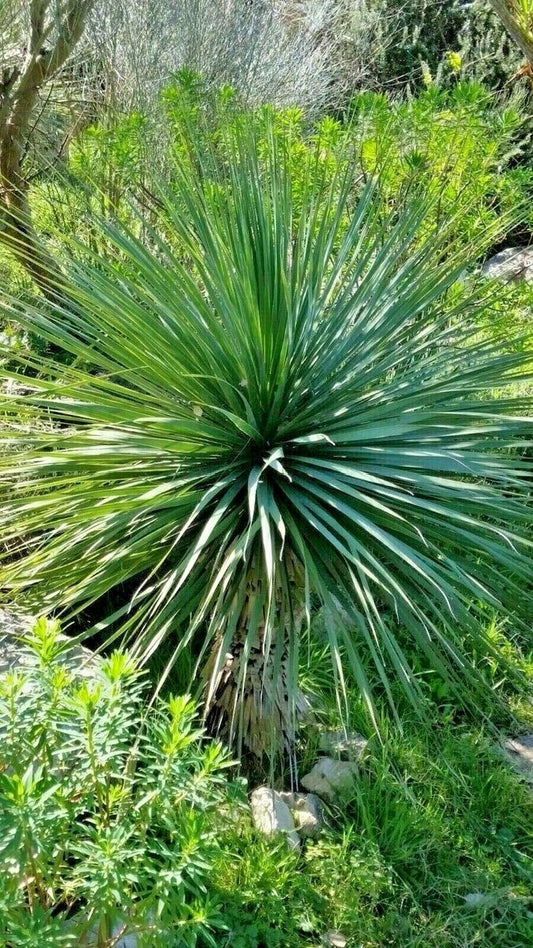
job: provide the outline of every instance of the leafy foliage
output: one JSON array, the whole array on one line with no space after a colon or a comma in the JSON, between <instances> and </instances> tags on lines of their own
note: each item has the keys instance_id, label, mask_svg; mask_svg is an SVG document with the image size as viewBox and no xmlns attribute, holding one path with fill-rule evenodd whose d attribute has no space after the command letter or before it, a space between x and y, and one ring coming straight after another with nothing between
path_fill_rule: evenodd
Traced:
<instances>
[{"instance_id":1,"label":"leafy foliage","mask_svg":"<svg viewBox=\"0 0 533 948\"><path fill-rule=\"evenodd\" d=\"M523 63L517 50L487 0L402 0L401 4L394 0L373 0L369 5L379 11L380 30L377 37L375 61L371 76L365 84L369 88L391 92L408 89L412 92L419 91L427 84L435 83L441 87L453 87L458 78L483 81L493 89L505 87Z\"/></svg>"},{"instance_id":2,"label":"leafy foliage","mask_svg":"<svg viewBox=\"0 0 533 948\"><path fill-rule=\"evenodd\" d=\"M472 691L482 682L461 648L462 636L489 649L472 600L515 613L530 575L527 493L528 463L515 453L529 433L526 395L503 395L486 402L491 389L517 383L527 369L526 353L502 353L496 344L473 337L470 319L476 300L443 307L443 298L468 263L464 255L444 257L451 224L419 240L427 208L422 200L386 221L370 186L349 213L352 178L310 176L295 215L290 168L274 144L264 154L245 142L221 167L207 158L176 167L175 195L166 202L166 215L178 239L179 255L153 232L155 253L119 229L105 229L122 263L99 259L72 269L71 305L17 310L20 322L79 360L68 368L51 359L23 399L49 427L15 433L20 396L11 398L13 421L1 471L12 492L1 516L4 543L25 537L19 556L5 559L2 583L14 593L34 591L43 606L74 613L113 593L115 601L102 626L111 623L134 639L134 652L145 660L169 636L176 654L195 646L210 682L206 697L217 721L261 751L281 735L291 744L297 701L298 632L312 590L324 605L334 671L342 693L341 648L371 709L371 694L361 655L370 654L384 687L397 675L415 703L418 689L394 626L398 622L454 687L467 676Z\"/></svg>"},{"instance_id":3,"label":"leafy foliage","mask_svg":"<svg viewBox=\"0 0 533 948\"><path fill-rule=\"evenodd\" d=\"M83 668L83 656L59 636L57 623L40 619L25 642L22 665L0 678L0 867L3 881L0 896L0 945L5 946L112 946L119 934L138 933L138 945L196 945L200 933L214 946L209 930L217 911L205 894L205 883L214 853L215 815L226 799L222 771L229 761L218 744L203 744L190 698L172 697L148 709L143 703L145 687L126 654L116 652Z\"/></svg>"},{"instance_id":4,"label":"leafy foliage","mask_svg":"<svg viewBox=\"0 0 533 948\"><path fill-rule=\"evenodd\" d=\"M163 180L172 188L174 162L192 161L195 155L215 152L220 163L239 151L239 139L252 129L260 152L267 154L274 141L290 168L292 193L295 209L300 206L310 178L328 185L354 164L354 187L379 169L381 191L387 208L401 207L407 195L422 188L436 198L427 215L426 228L441 224L460 201L465 213L450 236L450 246L468 242L498 222L503 228L508 217L514 224L520 215L523 232L531 229L530 212L533 176L525 160L529 150L530 124L523 97L518 94L497 98L477 82L458 82L451 91L432 86L414 99L399 100L367 91L352 98L345 121L328 114L310 124L301 108L243 107L242 99L231 85L212 89L203 77L191 70L181 70L161 92L160 105L163 115L155 133L149 117L135 112L112 122L105 121L82 130L70 146L68 163L33 186L32 209L40 230L48 235L50 249L59 261L75 252L66 235L74 232L100 256L115 253L93 218L97 215L114 216L146 240L150 228L160 229L158 193ZM166 230L167 239L173 240L172 230Z\"/></svg>"},{"instance_id":5,"label":"leafy foliage","mask_svg":"<svg viewBox=\"0 0 533 948\"><path fill-rule=\"evenodd\" d=\"M523 101L519 95L497 101L488 89L475 82L461 82L449 91L432 86L415 99L395 102L382 95L365 92L353 99L352 133L359 153L362 168L367 174L379 169L385 199L391 207L401 202L401 196L421 187L435 199L427 224L432 227L447 219L459 202L466 206L462 221L458 221L451 241L467 244L510 214L514 225L518 215L524 223L528 221L531 190L533 179L530 168L518 166L529 149L530 127Z\"/></svg>"},{"instance_id":6,"label":"leafy foliage","mask_svg":"<svg viewBox=\"0 0 533 948\"><path fill-rule=\"evenodd\" d=\"M377 63L377 85L390 88L409 84L413 87L422 86L424 68L434 74L440 65L446 51L455 48L457 37L468 16L460 0L442 0L438 3L431 0L408 0L399 4L386 0L378 0L384 20L395 40L391 43L384 37L382 54Z\"/></svg>"}]
</instances>

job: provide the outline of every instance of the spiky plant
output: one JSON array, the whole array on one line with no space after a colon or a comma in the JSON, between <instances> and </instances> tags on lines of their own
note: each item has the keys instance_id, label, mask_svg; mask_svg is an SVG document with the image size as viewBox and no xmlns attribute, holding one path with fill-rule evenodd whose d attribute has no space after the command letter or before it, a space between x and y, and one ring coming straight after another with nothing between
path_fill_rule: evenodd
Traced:
<instances>
[{"instance_id":1,"label":"spiky plant","mask_svg":"<svg viewBox=\"0 0 533 948\"><path fill-rule=\"evenodd\" d=\"M307 183L296 198L279 146L257 152L251 143L232 154L218 174L191 161L177 173L174 198L166 200L165 241L152 232L149 248L119 229L107 228L113 259L82 260L71 270L67 301L17 312L21 322L72 359L52 358L7 401L8 431L0 468L8 493L0 518L5 554L2 582L10 594L36 598L41 608L72 615L101 600L102 628L130 637L136 654L146 660L167 639L174 659L191 648L205 681L205 700L211 722L259 753L281 740L291 745L300 700L297 686L300 634L312 594L321 601L340 693L347 666L371 708L369 657L387 694L395 675L416 702L418 687L401 644L406 634L447 680L469 689L479 680L460 643L484 644L478 603L513 613L524 600L524 582L530 579L526 466L519 451L529 431L526 397L505 391L525 374L525 355L503 353L473 330L473 302L451 305L449 291L467 262L449 252L454 223L421 241L419 235L425 209L420 200L385 222L370 186L355 202L350 178L322 179L311 161Z\"/></svg>"}]
</instances>

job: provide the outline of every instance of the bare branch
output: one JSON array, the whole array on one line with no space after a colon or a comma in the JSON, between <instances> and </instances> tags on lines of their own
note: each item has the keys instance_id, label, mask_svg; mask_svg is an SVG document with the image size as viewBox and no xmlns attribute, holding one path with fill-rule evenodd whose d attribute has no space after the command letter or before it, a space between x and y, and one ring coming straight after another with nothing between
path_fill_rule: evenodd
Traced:
<instances>
[{"instance_id":1,"label":"bare branch","mask_svg":"<svg viewBox=\"0 0 533 948\"><path fill-rule=\"evenodd\" d=\"M55 46L48 59L46 76L47 80L56 73L65 63L81 38L89 16L95 5L96 0L71 0L64 6L64 13L59 30Z\"/></svg>"},{"instance_id":2,"label":"bare branch","mask_svg":"<svg viewBox=\"0 0 533 948\"><path fill-rule=\"evenodd\" d=\"M41 48L43 43L45 27L44 29L46 12L49 5L49 0L32 0L30 15L31 32L30 39L29 48L31 55L36 55Z\"/></svg>"}]
</instances>

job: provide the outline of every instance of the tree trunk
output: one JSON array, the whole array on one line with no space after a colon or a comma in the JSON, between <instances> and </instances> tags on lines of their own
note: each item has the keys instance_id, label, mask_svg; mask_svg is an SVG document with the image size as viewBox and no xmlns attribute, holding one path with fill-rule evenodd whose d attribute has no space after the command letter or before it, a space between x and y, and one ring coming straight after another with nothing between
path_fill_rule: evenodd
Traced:
<instances>
[{"instance_id":1,"label":"tree trunk","mask_svg":"<svg viewBox=\"0 0 533 948\"><path fill-rule=\"evenodd\" d=\"M27 188L6 187L4 178L4 191L2 204L3 220L0 229L0 237L13 256L26 271L46 298L52 301L57 300L60 295L60 272L57 264L38 238L34 228L27 198Z\"/></svg>"},{"instance_id":2,"label":"tree trunk","mask_svg":"<svg viewBox=\"0 0 533 948\"><path fill-rule=\"evenodd\" d=\"M48 298L58 299L60 276L58 266L39 240L34 228L28 200L29 184L24 174L23 167L30 125L42 88L63 66L81 37L86 21L96 0L70 0L62 6L60 20L56 21L54 11L50 10L51 0L31 0L29 7L30 33L26 45L27 52L24 63L11 69L4 69L0 82L0 207L3 219L0 225L0 238ZM47 45L53 34L54 40L51 46Z\"/></svg>"},{"instance_id":3,"label":"tree trunk","mask_svg":"<svg viewBox=\"0 0 533 948\"><path fill-rule=\"evenodd\" d=\"M216 641L201 675L205 683L206 725L208 731L241 750L245 749L258 757L283 751L290 756L294 750L298 721L309 715L310 704L298 687L290 661L290 637L299 637L305 611L282 608L283 596L280 590L276 598L276 616L267 646L265 629L267 605L264 589L266 582L258 578L253 569L247 584L245 600L229 652L222 656L223 638ZM293 580L291 584L294 595L290 598L298 603L301 599L301 587ZM261 617L257 622L258 599L262 600Z\"/></svg>"}]
</instances>

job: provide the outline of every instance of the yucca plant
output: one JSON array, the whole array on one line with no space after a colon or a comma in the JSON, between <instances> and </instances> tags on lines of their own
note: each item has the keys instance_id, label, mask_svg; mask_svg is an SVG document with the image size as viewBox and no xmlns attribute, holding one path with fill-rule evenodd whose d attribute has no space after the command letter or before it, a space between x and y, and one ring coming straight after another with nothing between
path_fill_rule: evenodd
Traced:
<instances>
[{"instance_id":1,"label":"yucca plant","mask_svg":"<svg viewBox=\"0 0 533 948\"><path fill-rule=\"evenodd\" d=\"M308 621L311 600L321 602L340 697L348 668L372 711L371 677L388 696L395 675L416 703L419 689L401 644L406 635L446 680L471 692L480 680L461 643L488 649L478 604L517 614L531 576L526 462L519 455L530 430L527 399L517 384L527 372L524 353L505 353L475 330L475 300L448 292L469 261L449 251L456 221L419 240L426 206L421 199L386 220L372 184L357 193L349 176L314 173L311 161L304 196L300 179L297 214L283 149L242 141L218 171L204 156L176 170L175 195L164 199L166 240L153 231L148 247L121 229L101 224L114 251L111 260L95 259L82 247L69 275L68 302L8 310L59 352L45 363L26 360L23 390L5 400L6 438L0 466L7 497L0 518L5 555L1 582L9 594L37 600L41 610L60 610L67 618L101 601L100 631L130 639L135 654L145 661L166 641L173 659L192 649L211 727L260 754L280 742L291 746L301 700L297 685L302 622Z\"/></svg>"}]
</instances>

